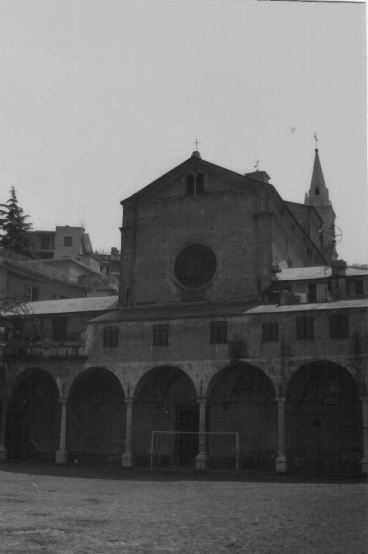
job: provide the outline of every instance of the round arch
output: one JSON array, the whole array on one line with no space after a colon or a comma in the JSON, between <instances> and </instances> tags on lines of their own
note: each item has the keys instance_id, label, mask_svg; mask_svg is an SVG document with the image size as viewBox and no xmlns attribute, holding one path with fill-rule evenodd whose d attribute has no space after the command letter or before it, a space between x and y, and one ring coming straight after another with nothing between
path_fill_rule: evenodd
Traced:
<instances>
[{"instance_id":1,"label":"round arch","mask_svg":"<svg viewBox=\"0 0 368 554\"><path fill-rule=\"evenodd\" d=\"M173 366L159 366L151 369L141 377L135 390L133 412L133 448L135 456L136 465L148 465L150 461L152 431L166 431L157 440L157 454L154 461L160 465L194 465L198 442L198 435L184 434L176 435L171 432L198 433L198 410L196 392L193 381L183 370Z\"/></svg>"},{"instance_id":2,"label":"round arch","mask_svg":"<svg viewBox=\"0 0 368 554\"><path fill-rule=\"evenodd\" d=\"M335 363L328 361L314 361L299 368L291 377L288 386L287 395L286 426L288 467L292 470L327 472L345 472L360 471L362 452L362 429L361 410L358 384L347 369Z\"/></svg>"},{"instance_id":3,"label":"round arch","mask_svg":"<svg viewBox=\"0 0 368 554\"><path fill-rule=\"evenodd\" d=\"M225 367L215 374L209 385L208 392L208 430L219 432L237 432L239 437L239 468L244 469L273 469L277 452L277 406L274 385L264 371L252 365L241 362ZM217 439L215 434L209 449L211 466L230 467L234 465L234 440L229 437L219 435Z\"/></svg>"},{"instance_id":4,"label":"round arch","mask_svg":"<svg viewBox=\"0 0 368 554\"><path fill-rule=\"evenodd\" d=\"M72 458L85 461L94 460L114 461L119 459L123 451L125 428L125 414L126 410L124 401L125 395L121 383L114 373L105 368L91 368L80 373L73 382L70 389L68 399L67 436L67 448Z\"/></svg>"},{"instance_id":5,"label":"round arch","mask_svg":"<svg viewBox=\"0 0 368 554\"><path fill-rule=\"evenodd\" d=\"M59 391L55 379L48 371L38 368L30 368L17 375L8 406L6 441L9 459L53 459L58 446L60 418Z\"/></svg>"}]
</instances>

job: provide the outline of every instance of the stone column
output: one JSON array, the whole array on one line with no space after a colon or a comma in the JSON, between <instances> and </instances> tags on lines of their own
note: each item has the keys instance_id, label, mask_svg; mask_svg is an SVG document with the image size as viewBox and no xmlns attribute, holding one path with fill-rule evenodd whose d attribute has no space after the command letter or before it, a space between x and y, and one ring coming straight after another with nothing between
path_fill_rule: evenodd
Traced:
<instances>
[{"instance_id":1,"label":"stone column","mask_svg":"<svg viewBox=\"0 0 368 554\"><path fill-rule=\"evenodd\" d=\"M195 466L196 470L204 471L208 469L208 458L206 446L206 434L205 436L206 428L206 413L207 401L206 397L201 397L197 399L199 406L199 449L198 454L195 461Z\"/></svg>"},{"instance_id":2,"label":"stone column","mask_svg":"<svg viewBox=\"0 0 368 554\"><path fill-rule=\"evenodd\" d=\"M276 459L276 472L281 473L285 473L287 469L287 463L285 449L285 411L286 401L285 397L277 397L278 411L278 453Z\"/></svg>"},{"instance_id":3,"label":"stone column","mask_svg":"<svg viewBox=\"0 0 368 554\"><path fill-rule=\"evenodd\" d=\"M60 430L59 447L56 453L56 464L67 464L68 460L68 452L66 449L66 436L67 414L67 397L60 397L61 409Z\"/></svg>"},{"instance_id":4,"label":"stone column","mask_svg":"<svg viewBox=\"0 0 368 554\"><path fill-rule=\"evenodd\" d=\"M134 462L132 450L132 435L133 413L133 398L129 396L126 400L126 423L125 446L125 451L122 456L122 468L131 468Z\"/></svg>"},{"instance_id":5,"label":"stone column","mask_svg":"<svg viewBox=\"0 0 368 554\"><path fill-rule=\"evenodd\" d=\"M362 434L363 448L362 469L362 473L368 474L368 396L366 395L361 397L362 413Z\"/></svg>"},{"instance_id":6,"label":"stone column","mask_svg":"<svg viewBox=\"0 0 368 554\"><path fill-rule=\"evenodd\" d=\"M6 435L7 410L8 406L7 399L3 398L1 402L0 426L0 461L5 461L7 458L7 449L5 445Z\"/></svg>"}]
</instances>

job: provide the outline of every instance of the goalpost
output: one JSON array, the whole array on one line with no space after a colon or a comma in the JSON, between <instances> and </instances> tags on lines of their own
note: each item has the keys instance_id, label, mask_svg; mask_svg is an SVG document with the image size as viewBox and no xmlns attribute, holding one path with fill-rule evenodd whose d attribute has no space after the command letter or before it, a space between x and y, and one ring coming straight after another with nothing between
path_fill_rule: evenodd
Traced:
<instances>
[{"instance_id":1,"label":"goalpost","mask_svg":"<svg viewBox=\"0 0 368 554\"><path fill-rule=\"evenodd\" d=\"M209 468L216 468L216 467L239 470L239 432L234 432L216 431L200 433L201 432L181 431L171 431L153 430L151 434L150 463L151 469L158 465L172 466L176 465L177 450L180 443L191 438L196 440L190 441L192 447L195 447L195 455L198 454L200 436L202 436L206 446L206 451L209 461Z\"/></svg>"}]
</instances>

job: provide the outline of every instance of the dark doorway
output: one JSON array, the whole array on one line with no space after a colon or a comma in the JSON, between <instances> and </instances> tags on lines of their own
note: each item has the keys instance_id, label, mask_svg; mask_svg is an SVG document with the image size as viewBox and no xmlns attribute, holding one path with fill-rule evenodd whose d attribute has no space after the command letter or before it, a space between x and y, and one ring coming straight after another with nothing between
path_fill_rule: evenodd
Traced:
<instances>
[{"instance_id":1,"label":"dark doorway","mask_svg":"<svg viewBox=\"0 0 368 554\"><path fill-rule=\"evenodd\" d=\"M125 419L124 394L121 384L116 376L111 372L102 368L95 368L84 372L77 379L71 388L68 414L67 437L67 447L72 457L85 461L95 461L110 462L119 460L123 451L125 427Z\"/></svg>"},{"instance_id":2,"label":"dark doorway","mask_svg":"<svg viewBox=\"0 0 368 554\"><path fill-rule=\"evenodd\" d=\"M195 388L190 378L179 368L168 366L161 366L153 369L143 376L136 389L135 396L133 418L133 447L136 465L148 465L152 463L154 467L173 467L179 465L194 465L197 450L198 434L178 435L177 431L198 432L198 411Z\"/></svg>"},{"instance_id":3,"label":"dark doorway","mask_svg":"<svg viewBox=\"0 0 368 554\"><path fill-rule=\"evenodd\" d=\"M28 460L53 459L58 446L60 419L59 394L55 381L47 372L40 370L34 370L23 377L15 389L8 408L7 427L7 443L9 459L24 459Z\"/></svg>"},{"instance_id":4,"label":"dark doorway","mask_svg":"<svg viewBox=\"0 0 368 554\"><path fill-rule=\"evenodd\" d=\"M176 435L175 448L175 455L176 465L194 466L196 456L198 452L198 434L193 434L198 432L199 421L198 410L197 408L189 407L177 407L176 412L176 419L175 423L176 427L176 431L184 433Z\"/></svg>"},{"instance_id":5,"label":"dark doorway","mask_svg":"<svg viewBox=\"0 0 368 554\"><path fill-rule=\"evenodd\" d=\"M277 451L277 407L273 385L267 375L261 369L242 363L238 363L223 369L215 375L210 385L208 398L209 410L208 422L210 431L220 433L210 437L209 455L211 467L231 469L235 467L236 461L236 450L235 433L238 433L239 447L239 468L246 470L273 470Z\"/></svg>"},{"instance_id":6,"label":"dark doorway","mask_svg":"<svg viewBox=\"0 0 368 554\"><path fill-rule=\"evenodd\" d=\"M362 435L361 412L358 387L347 370L330 362L315 362L298 370L290 380L287 404L287 457L290 470L326 472L353 472L360 471L362 452Z\"/></svg>"}]
</instances>

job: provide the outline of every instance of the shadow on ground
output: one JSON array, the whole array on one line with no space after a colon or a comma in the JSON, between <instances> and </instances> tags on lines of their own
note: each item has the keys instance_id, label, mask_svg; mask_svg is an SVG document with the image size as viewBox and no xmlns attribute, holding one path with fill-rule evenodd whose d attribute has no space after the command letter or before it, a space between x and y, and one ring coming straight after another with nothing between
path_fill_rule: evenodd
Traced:
<instances>
[{"instance_id":1,"label":"shadow on ground","mask_svg":"<svg viewBox=\"0 0 368 554\"><path fill-rule=\"evenodd\" d=\"M363 474L355 474L297 473L277 474L273 472L254 472L219 470L203 471L199 472L189 468L159 469L141 468L123 469L116 463L100 463L57 465L51 463L37 462L16 462L9 461L0 463L0 472L7 472L34 475L50 475L73 478L123 480L146 481L226 481L292 483L368 483L368 476Z\"/></svg>"}]
</instances>

